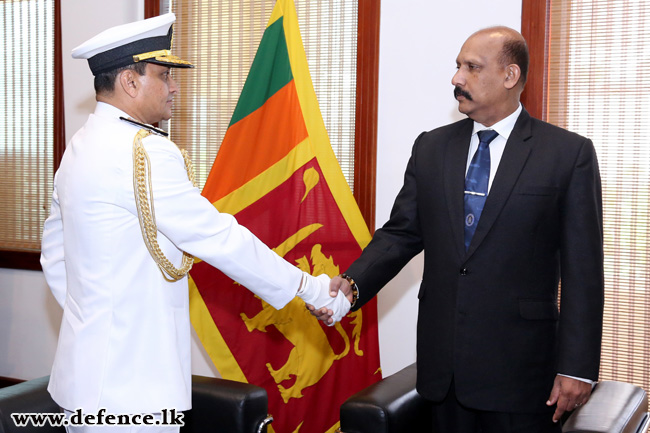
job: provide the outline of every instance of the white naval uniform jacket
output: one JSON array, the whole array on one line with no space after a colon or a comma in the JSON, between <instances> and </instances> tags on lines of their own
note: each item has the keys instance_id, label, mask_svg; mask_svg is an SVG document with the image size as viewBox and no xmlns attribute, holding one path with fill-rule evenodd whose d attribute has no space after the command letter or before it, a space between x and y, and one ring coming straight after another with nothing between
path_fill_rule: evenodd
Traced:
<instances>
[{"instance_id":1,"label":"white naval uniform jacket","mask_svg":"<svg viewBox=\"0 0 650 433\"><path fill-rule=\"evenodd\" d=\"M55 297L64 309L59 338L48 390L61 407L71 410L81 408L87 412L105 408L111 413L153 413L165 408L191 409L190 322L187 277L172 283L166 281L145 246L135 206L133 179L133 140L140 128L119 119L127 114L108 104L98 103L95 111L70 141L55 177L51 213L44 226L41 263L47 281ZM278 309L294 298L303 273L270 250L247 229L238 225L233 216L221 213L189 181L181 153L174 143L161 136L151 135L142 141L151 161L151 175L159 243L164 253L175 266L180 267L183 250L215 266Z\"/></svg>"}]
</instances>

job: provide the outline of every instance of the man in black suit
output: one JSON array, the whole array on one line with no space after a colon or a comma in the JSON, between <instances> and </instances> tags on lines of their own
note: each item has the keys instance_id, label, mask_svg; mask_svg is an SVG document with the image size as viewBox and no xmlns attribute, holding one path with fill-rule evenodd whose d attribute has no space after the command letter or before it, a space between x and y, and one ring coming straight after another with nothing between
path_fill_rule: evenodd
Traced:
<instances>
[{"instance_id":1,"label":"man in black suit","mask_svg":"<svg viewBox=\"0 0 650 433\"><path fill-rule=\"evenodd\" d=\"M418 392L434 403L434 425L437 433L507 433L560 432L559 419L565 413L586 402L599 372L603 295L602 208L599 169L591 140L530 117L519 101L528 70L528 49L522 35L507 27L493 27L476 32L465 42L457 58L457 71L452 80L460 111L469 118L419 135L415 142L405 175L404 185L396 199L389 221L375 233L372 241L342 277L333 279L331 291L359 289L355 310L359 308L391 280L412 257L424 250L424 274L420 290L417 346ZM478 131L487 129L498 132L488 146L489 169L485 171L486 193L475 192L468 182L479 143ZM465 197L486 196L482 211L468 210ZM330 320L326 309L312 312L323 321ZM559 280L561 284L560 314L557 300Z\"/></svg>"}]
</instances>

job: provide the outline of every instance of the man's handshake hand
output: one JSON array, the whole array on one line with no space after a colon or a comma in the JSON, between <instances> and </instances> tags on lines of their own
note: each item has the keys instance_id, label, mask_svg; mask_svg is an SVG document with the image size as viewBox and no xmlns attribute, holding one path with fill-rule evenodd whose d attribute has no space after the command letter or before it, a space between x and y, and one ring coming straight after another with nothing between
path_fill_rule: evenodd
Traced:
<instances>
[{"instance_id":1,"label":"man's handshake hand","mask_svg":"<svg viewBox=\"0 0 650 433\"><path fill-rule=\"evenodd\" d=\"M351 303L353 299L351 287L347 280L339 276L332 278L329 284L329 295L330 299L337 299L341 298L345 300L345 305L348 307L344 314L340 315L332 308L326 305L319 307L312 303L305 301L310 312L319 320L331 326L345 316L349 311Z\"/></svg>"}]
</instances>

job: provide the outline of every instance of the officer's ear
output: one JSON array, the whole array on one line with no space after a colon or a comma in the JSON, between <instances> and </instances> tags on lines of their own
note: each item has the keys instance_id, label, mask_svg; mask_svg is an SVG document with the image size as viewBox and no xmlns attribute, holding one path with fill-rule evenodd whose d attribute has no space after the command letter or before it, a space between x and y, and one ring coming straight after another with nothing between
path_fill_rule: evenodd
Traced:
<instances>
[{"instance_id":1,"label":"officer's ear","mask_svg":"<svg viewBox=\"0 0 650 433\"><path fill-rule=\"evenodd\" d=\"M119 73L117 78L118 84L123 90L126 93L133 98L135 98L138 92L140 83L139 84L138 76L137 72L131 69L125 69Z\"/></svg>"},{"instance_id":2,"label":"officer's ear","mask_svg":"<svg viewBox=\"0 0 650 433\"><path fill-rule=\"evenodd\" d=\"M511 89L515 87L519 81L521 76L521 71L520 67L516 64L509 64L505 70L506 74L504 82L504 86L508 89Z\"/></svg>"}]
</instances>

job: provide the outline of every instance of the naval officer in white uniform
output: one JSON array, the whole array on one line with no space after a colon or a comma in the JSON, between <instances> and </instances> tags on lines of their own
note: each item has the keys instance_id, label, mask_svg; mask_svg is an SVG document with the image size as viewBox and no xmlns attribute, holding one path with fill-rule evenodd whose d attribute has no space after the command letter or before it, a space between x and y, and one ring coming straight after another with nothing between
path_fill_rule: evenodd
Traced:
<instances>
[{"instance_id":1,"label":"naval officer in white uniform","mask_svg":"<svg viewBox=\"0 0 650 433\"><path fill-rule=\"evenodd\" d=\"M66 411L81 409L86 413L139 414L160 413L162 409L190 410L191 406L190 327L187 273L195 256L216 267L279 310L297 295L313 306L331 308L339 319L349 311L351 297L329 297L327 276L312 277L279 257L230 215L219 213L193 184L191 164L165 133L149 125L171 117L172 101L178 90L169 68L187 68L193 65L170 54L174 14L165 15L108 29L73 50L72 57L87 59L95 79L97 106L84 125L69 142L55 177L51 213L44 226L41 262L49 287L64 310L56 355L48 389L55 401Z\"/></svg>"}]
</instances>

